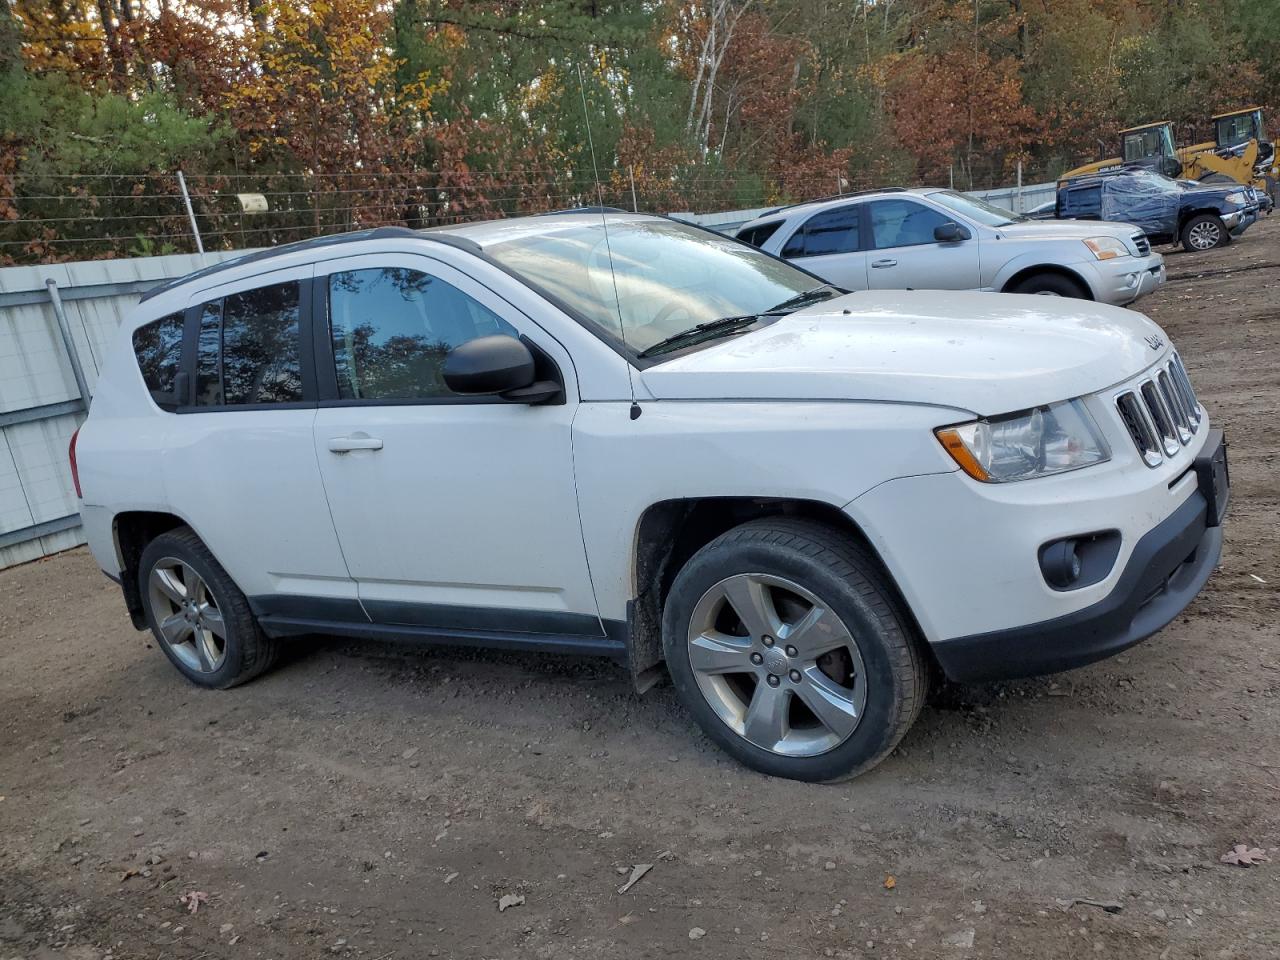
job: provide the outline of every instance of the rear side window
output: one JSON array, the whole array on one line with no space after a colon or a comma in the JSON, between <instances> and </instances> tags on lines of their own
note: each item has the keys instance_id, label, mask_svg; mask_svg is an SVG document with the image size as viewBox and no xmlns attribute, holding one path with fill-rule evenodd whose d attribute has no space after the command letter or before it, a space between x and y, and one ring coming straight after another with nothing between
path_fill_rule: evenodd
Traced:
<instances>
[{"instance_id":1,"label":"rear side window","mask_svg":"<svg viewBox=\"0 0 1280 960\"><path fill-rule=\"evenodd\" d=\"M451 284L421 272L405 268L385 267L335 273L329 277L329 317L339 397L346 400L423 400L457 396L443 382L443 363L451 350L464 342L497 334L519 336L516 330L502 318Z\"/></svg>"},{"instance_id":2,"label":"rear side window","mask_svg":"<svg viewBox=\"0 0 1280 960\"><path fill-rule=\"evenodd\" d=\"M788 241L783 251L783 257L817 256L855 252L860 249L859 225L859 207L850 205L814 214Z\"/></svg>"},{"instance_id":3,"label":"rear side window","mask_svg":"<svg viewBox=\"0 0 1280 960\"><path fill-rule=\"evenodd\" d=\"M176 406L175 385L180 363L184 322L182 313L174 313L142 326L135 330L132 337L132 343L143 380L157 405L165 409L171 409Z\"/></svg>"},{"instance_id":4,"label":"rear side window","mask_svg":"<svg viewBox=\"0 0 1280 960\"><path fill-rule=\"evenodd\" d=\"M762 247L777 231L782 224L782 219L745 228L736 234L736 238L756 247Z\"/></svg>"},{"instance_id":5,"label":"rear side window","mask_svg":"<svg viewBox=\"0 0 1280 960\"><path fill-rule=\"evenodd\" d=\"M205 304L202 309L198 337L196 372L196 406L207 406L291 403L303 400L299 344L299 283L293 281L240 292Z\"/></svg>"}]
</instances>

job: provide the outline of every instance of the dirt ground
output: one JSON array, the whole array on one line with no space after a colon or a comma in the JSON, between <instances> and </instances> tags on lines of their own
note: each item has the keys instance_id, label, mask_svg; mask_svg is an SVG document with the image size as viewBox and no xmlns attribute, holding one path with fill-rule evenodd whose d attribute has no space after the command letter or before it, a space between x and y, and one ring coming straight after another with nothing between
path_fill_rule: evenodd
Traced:
<instances>
[{"instance_id":1,"label":"dirt ground","mask_svg":"<svg viewBox=\"0 0 1280 960\"><path fill-rule=\"evenodd\" d=\"M1274 434L1280 394L1280 215L1228 247L1201 256L1167 251L1170 283L1140 305L1173 336L1213 417L1228 429L1234 491L1223 564L1193 608L1159 636L1115 659L1052 679L941 690L898 751L871 775L836 787L770 780L739 767L701 738L666 686L636 699L622 670L604 662L315 640L272 674L233 692L206 693L185 683L128 619L117 591L81 549L0 574L0 958L339 958L508 957L1177 958L1280 958L1280 559ZM1271 862L1247 869L1218 862L1238 842L1269 850ZM637 863L654 865L627 893L617 891ZM208 895L193 915L178 900L193 890ZM500 913L504 895L524 898Z\"/></svg>"}]
</instances>

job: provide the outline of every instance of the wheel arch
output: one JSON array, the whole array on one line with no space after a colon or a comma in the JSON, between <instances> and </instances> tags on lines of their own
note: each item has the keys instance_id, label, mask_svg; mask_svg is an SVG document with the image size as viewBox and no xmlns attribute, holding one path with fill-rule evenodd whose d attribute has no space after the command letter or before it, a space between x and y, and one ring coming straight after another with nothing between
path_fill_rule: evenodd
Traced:
<instances>
[{"instance_id":1,"label":"wheel arch","mask_svg":"<svg viewBox=\"0 0 1280 960\"><path fill-rule=\"evenodd\" d=\"M661 623L666 597L678 572L698 550L732 528L748 521L773 517L803 518L816 521L849 535L874 559L914 629L920 631L912 612L887 565L857 522L840 508L824 501L788 498L700 497L665 500L650 505L642 514L635 528L632 558L633 590L628 606L627 655L637 692L644 692L660 678L663 661Z\"/></svg>"},{"instance_id":2,"label":"wheel arch","mask_svg":"<svg viewBox=\"0 0 1280 960\"><path fill-rule=\"evenodd\" d=\"M1050 274L1060 276L1077 284L1085 291L1086 299L1095 300L1096 298L1091 286L1086 278L1077 272L1059 264L1039 263L1020 268L1007 279L1000 287L1000 292L1011 292L1017 285L1033 276L1044 274Z\"/></svg>"},{"instance_id":3,"label":"wheel arch","mask_svg":"<svg viewBox=\"0 0 1280 960\"><path fill-rule=\"evenodd\" d=\"M131 620L136 629L142 630L147 628L139 579L139 569L141 556L148 544L158 536L171 530L187 525L186 521L175 514L158 511L125 511L115 515L113 519L113 537L121 571L121 587Z\"/></svg>"}]
</instances>

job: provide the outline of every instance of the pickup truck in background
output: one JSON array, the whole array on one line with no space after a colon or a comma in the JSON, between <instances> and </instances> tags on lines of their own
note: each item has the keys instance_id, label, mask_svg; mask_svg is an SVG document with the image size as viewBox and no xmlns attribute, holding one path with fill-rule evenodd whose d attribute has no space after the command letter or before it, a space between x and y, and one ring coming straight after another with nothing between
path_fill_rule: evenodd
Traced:
<instances>
[{"instance_id":1,"label":"pickup truck in background","mask_svg":"<svg viewBox=\"0 0 1280 960\"><path fill-rule=\"evenodd\" d=\"M1264 206L1263 198L1251 187L1239 184L1205 184L1172 179L1146 170L1124 169L1078 177L1060 183L1055 204L1036 211L1037 215L1059 219L1098 220L1133 224L1142 230L1153 244L1180 244L1188 251L1208 250L1225 244L1238 237L1256 221Z\"/></svg>"}]
</instances>

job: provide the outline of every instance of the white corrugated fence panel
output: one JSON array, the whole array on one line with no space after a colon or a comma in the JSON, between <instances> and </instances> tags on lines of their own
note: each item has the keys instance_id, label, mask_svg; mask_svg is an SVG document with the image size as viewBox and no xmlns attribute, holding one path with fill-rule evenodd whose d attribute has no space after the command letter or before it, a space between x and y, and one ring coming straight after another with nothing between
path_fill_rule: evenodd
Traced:
<instances>
[{"instance_id":1,"label":"white corrugated fence panel","mask_svg":"<svg viewBox=\"0 0 1280 960\"><path fill-rule=\"evenodd\" d=\"M120 325L138 301L144 288L244 253L237 251L197 255L180 255L0 269L0 416L79 399L79 392L46 283L54 279L61 296L68 327L90 392L96 383L101 360ZM84 414L61 409L56 415L0 425L0 568L37 558L84 542L80 529L55 529L75 521L78 505L73 491L67 455L68 441ZM40 524L53 524L52 532Z\"/></svg>"}]
</instances>

